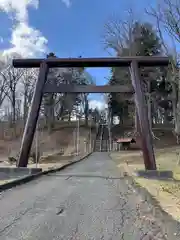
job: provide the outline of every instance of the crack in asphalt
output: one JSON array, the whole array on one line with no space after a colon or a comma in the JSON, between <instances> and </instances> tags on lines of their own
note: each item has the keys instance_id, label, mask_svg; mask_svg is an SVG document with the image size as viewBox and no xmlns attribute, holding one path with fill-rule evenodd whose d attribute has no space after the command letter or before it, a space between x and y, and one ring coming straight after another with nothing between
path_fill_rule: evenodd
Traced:
<instances>
[{"instance_id":1,"label":"crack in asphalt","mask_svg":"<svg viewBox=\"0 0 180 240\"><path fill-rule=\"evenodd\" d=\"M21 218L25 215L31 210L35 207L30 207L32 208L27 209L23 212L20 214L21 215L13 219L13 221L7 225L1 230L0 229L0 234L1 234L7 230L9 228L14 225L17 221L21 220Z\"/></svg>"},{"instance_id":2,"label":"crack in asphalt","mask_svg":"<svg viewBox=\"0 0 180 240\"><path fill-rule=\"evenodd\" d=\"M64 209L62 208L59 210L58 211L56 214L57 215L59 215L63 213L64 211Z\"/></svg>"}]
</instances>

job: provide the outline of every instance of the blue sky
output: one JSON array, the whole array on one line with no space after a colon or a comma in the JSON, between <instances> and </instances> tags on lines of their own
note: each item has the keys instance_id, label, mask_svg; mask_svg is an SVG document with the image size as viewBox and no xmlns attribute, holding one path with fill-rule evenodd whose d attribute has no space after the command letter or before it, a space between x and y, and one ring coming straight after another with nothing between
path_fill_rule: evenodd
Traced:
<instances>
[{"instance_id":1,"label":"blue sky","mask_svg":"<svg viewBox=\"0 0 180 240\"><path fill-rule=\"evenodd\" d=\"M126 18L126 10L132 6L136 13L136 16L143 18L143 9L148 5L148 1L140 0L135 1L129 0L74 0L0 0L0 20L1 24L0 33L0 46L1 50L7 53L20 52L21 55L25 57L32 57L45 56L46 53L50 51L55 52L58 57L77 57L80 55L83 57L104 57L109 56L108 52L104 49L103 41L104 25L110 18L117 17L121 19ZM88 69L88 70L96 80L96 84L104 84L109 74L109 69L93 69ZM152 0L151 3L153 4L155 0Z\"/></svg>"},{"instance_id":2,"label":"blue sky","mask_svg":"<svg viewBox=\"0 0 180 240\"><path fill-rule=\"evenodd\" d=\"M66 7L64 3L59 0L54 0L52 5L52 1L44 0L40 2L40 6L39 10L35 12L30 12L35 15L31 19L30 23L33 25L38 27L48 39L48 45L51 50L57 53L58 56L63 57L76 57L80 55L84 57L105 57L110 55L104 49L103 41L104 25L108 20L108 19L114 15L125 15L124 12L129 6L130 2L126 1L114 0L111 1L107 0L74 0L69 8ZM104 84L105 82L104 76L108 76L108 69L104 68L105 69L89 69L93 76L94 75L96 79L98 84ZM141 0L138 2L141 3ZM59 32L56 31L59 29Z\"/></svg>"}]
</instances>

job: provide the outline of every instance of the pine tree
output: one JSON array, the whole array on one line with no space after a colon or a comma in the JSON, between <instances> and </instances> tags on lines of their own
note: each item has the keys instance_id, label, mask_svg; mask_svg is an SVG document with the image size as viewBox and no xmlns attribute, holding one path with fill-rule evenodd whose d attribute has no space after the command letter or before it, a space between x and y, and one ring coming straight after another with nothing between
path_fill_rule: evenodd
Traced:
<instances>
[{"instance_id":1,"label":"pine tree","mask_svg":"<svg viewBox=\"0 0 180 240\"><path fill-rule=\"evenodd\" d=\"M131 38L126 40L126 46L121 49L121 53L117 56L127 56L132 54L139 56L148 56L159 55L162 51L160 41L158 37L151 24L145 23L135 22L131 30L132 34ZM110 105L112 109L112 113L115 115L121 116L121 118L129 119L129 112L127 109L129 105L129 101L124 101L122 96L119 94L110 94L110 101L109 105ZM144 93L155 91L155 86L153 89L153 86L157 85L157 78L160 71L156 68L141 68L141 75L143 80L142 85L143 83ZM113 68L112 71L112 77L109 84L121 84L119 85L131 84L131 80L129 70L128 68ZM152 100L147 99L147 103ZM126 114L123 117L122 114ZM132 107L131 110L132 112Z\"/></svg>"}]
</instances>

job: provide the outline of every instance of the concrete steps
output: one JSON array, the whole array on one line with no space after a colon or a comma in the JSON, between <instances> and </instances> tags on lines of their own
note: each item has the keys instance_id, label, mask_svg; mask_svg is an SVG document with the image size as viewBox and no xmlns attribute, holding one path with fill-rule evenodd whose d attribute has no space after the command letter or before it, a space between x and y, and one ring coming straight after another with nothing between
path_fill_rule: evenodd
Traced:
<instances>
[{"instance_id":1,"label":"concrete steps","mask_svg":"<svg viewBox=\"0 0 180 240\"><path fill-rule=\"evenodd\" d=\"M100 125L98 131L95 143L94 151L97 152L105 152L109 151L109 133L107 125Z\"/></svg>"}]
</instances>

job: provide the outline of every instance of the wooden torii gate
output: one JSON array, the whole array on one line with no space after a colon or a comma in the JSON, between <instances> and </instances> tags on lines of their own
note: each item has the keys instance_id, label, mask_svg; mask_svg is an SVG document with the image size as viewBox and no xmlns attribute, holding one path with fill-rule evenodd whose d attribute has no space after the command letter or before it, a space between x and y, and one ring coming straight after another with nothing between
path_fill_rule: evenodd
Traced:
<instances>
[{"instance_id":1,"label":"wooden torii gate","mask_svg":"<svg viewBox=\"0 0 180 240\"><path fill-rule=\"evenodd\" d=\"M156 165L149 123L147 109L145 106L145 97L143 93L140 80L139 67L152 66L166 66L170 63L167 57L146 57L136 56L134 57L110 58L58 58L36 59L13 59L13 66L16 68L40 68L39 75L36 83L30 110L23 135L18 163L18 167L27 167L29 154L30 152L37 122L43 93L80 93L110 93L114 92L119 93L131 93L135 92L135 103L137 110L139 120L143 155L145 167L148 170L156 170ZM79 85L63 84L56 85L46 82L49 68L55 68L57 67L63 67L61 68L70 67L107 67L129 67L130 71L133 89L131 86L123 86L117 85L111 86L107 85L103 86L86 85L86 86Z\"/></svg>"}]
</instances>

